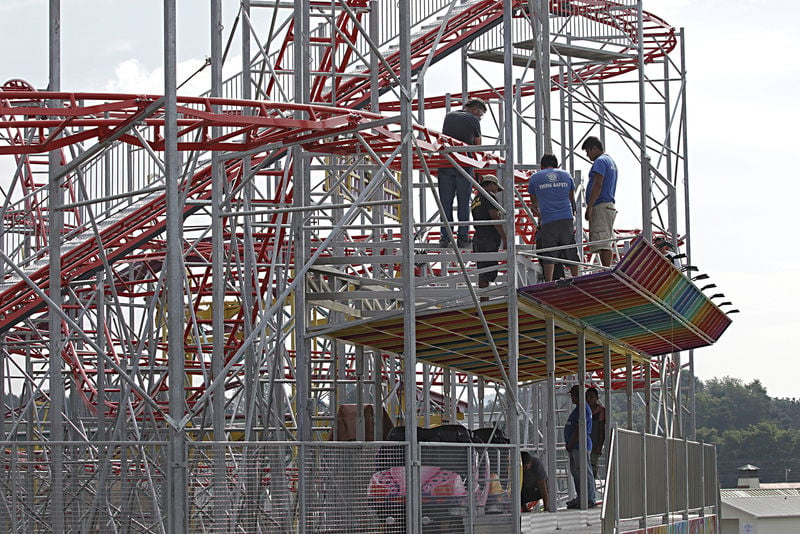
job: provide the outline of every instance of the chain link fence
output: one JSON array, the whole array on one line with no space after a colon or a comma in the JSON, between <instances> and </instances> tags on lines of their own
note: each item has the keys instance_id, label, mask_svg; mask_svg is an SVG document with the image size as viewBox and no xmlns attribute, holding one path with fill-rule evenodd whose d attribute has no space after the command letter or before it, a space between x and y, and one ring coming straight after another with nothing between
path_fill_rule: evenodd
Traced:
<instances>
[{"instance_id":1,"label":"chain link fence","mask_svg":"<svg viewBox=\"0 0 800 534\"><path fill-rule=\"evenodd\" d=\"M229 442L190 442L186 444L186 493L175 497L186 502L188 532L195 533L403 533L406 528L406 442ZM53 515L58 513L67 533L165 533L170 502L166 442L111 443L0 442L0 533L27 534L53 532ZM511 476L519 461L513 462L513 445L424 443L420 447L420 513L417 518L426 533L457 533L488 532L486 525L510 524L512 513ZM52 469L55 454L63 459L63 472L58 483L63 484L64 510L53 509L54 479Z\"/></svg>"}]
</instances>

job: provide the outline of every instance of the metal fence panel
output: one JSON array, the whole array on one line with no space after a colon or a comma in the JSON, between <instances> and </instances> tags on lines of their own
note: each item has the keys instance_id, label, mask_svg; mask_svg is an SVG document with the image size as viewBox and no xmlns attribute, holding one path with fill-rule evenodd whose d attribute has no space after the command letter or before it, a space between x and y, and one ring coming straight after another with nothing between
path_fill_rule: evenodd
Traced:
<instances>
[{"instance_id":1,"label":"metal fence panel","mask_svg":"<svg viewBox=\"0 0 800 534\"><path fill-rule=\"evenodd\" d=\"M640 507L633 510L632 518L641 515L653 515L667 513L671 497L670 484L671 460L663 437L651 435L645 435L645 442L647 463L646 476L648 480L657 481L657 484L647 484L647 491L639 492L640 498L646 498L646 510ZM641 435L632 440L641 443Z\"/></svg>"},{"instance_id":2,"label":"metal fence panel","mask_svg":"<svg viewBox=\"0 0 800 534\"><path fill-rule=\"evenodd\" d=\"M671 517L677 513L677 517L706 515L709 508L716 514L718 488L716 466L716 452L713 446L689 441L639 433L615 428L612 439L602 523L604 532L613 532L617 521L638 520L645 522L648 517Z\"/></svg>"},{"instance_id":3,"label":"metal fence panel","mask_svg":"<svg viewBox=\"0 0 800 534\"><path fill-rule=\"evenodd\" d=\"M191 533L402 533L406 531L405 487L407 442L187 442L187 525ZM5 442L0 445L0 532L32 534L52 532L51 488L53 454L63 455L65 495L64 525L66 533L113 532L164 534L167 517L166 442L112 443ZM421 448L421 522L425 533L443 532L478 533L510 529L518 496L511 496L512 477L520 462L512 445L491 444L422 443Z\"/></svg>"},{"instance_id":4,"label":"metal fence panel","mask_svg":"<svg viewBox=\"0 0 800 534\"><path fill-rule=\"evenodd\" d=\"M119 531L143 533L164 533L166 443L124 444L103 443L59 444L36 442L0 444L2 459L0 466L0 532L26 534L51 532L51 514L59 512L50 510L52 473L51 460L54 453L63 456L64 476L65 509L61 511L67 532L108 532Z\"/></svg>"}]
</instances>

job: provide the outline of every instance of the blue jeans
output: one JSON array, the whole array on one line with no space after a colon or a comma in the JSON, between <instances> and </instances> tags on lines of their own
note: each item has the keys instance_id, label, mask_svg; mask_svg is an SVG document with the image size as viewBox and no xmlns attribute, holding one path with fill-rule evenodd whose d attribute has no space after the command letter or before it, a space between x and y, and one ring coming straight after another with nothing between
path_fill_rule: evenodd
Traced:
<instances>
[{"instance_id":1,"label":"blue jeans","mask_svg":"<svg viewBox=\"0 0 800 534\"><path fill-rule=\"evenodd\" d=\"M473 187L471 182L466 178L455 168L441 168L438 172L438 189L440 200L442 204L447 222L453 223L453 210L454 200L458 200L457 214L459 223L468 223L470 219L470 199ZM458 228L457 239L467 240L469 235L469 224L461 224ZM441 227L440 243L450 243L446 228ZM467 169L468 175L473 176L473 169Z\"/></svg>"},{"instance_id":2,"label":"blue jeans","mask_svg":"<svg viewBox=\"0 0 800 534\"><path fill-rule=\"evenodd\" d=\"M587 468L585 474L587 478L587 502L590 504L595 503L595 482L591 462L589 455L583 452L583 450L576 447L569 452L569 464L570 470L578 497L580 497L580 457L582 453L586 456Z\"/></svg>"}]
</instances>

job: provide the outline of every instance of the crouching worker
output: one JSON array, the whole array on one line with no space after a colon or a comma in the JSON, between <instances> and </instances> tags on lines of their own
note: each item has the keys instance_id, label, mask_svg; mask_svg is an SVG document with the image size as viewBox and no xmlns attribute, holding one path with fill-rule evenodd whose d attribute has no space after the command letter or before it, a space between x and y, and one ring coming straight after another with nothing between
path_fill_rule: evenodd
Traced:
<instances>
[{"instance_id":1,"label":"crouching worker","mask_svg":"<svg viewBox=\"0 0 800 534\"><path fill-rule=\"evenodd\" d=\"M531 511L540 498L543 502L545 512L549 510L549 497L547 487L547 473L542 463L535 456L523 451L521 454L522 465L523 469L521 485L521 510L523 513Z\"/></svg>"}]
</instances>

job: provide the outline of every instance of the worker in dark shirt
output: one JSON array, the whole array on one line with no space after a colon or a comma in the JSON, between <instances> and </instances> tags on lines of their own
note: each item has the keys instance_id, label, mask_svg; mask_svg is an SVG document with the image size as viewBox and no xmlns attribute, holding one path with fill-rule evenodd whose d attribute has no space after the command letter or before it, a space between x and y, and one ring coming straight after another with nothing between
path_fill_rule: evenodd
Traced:
<instances>
[{"instance_id":1,"label":"worker in dark shirt","mask_svg":"<svg viewBox=\"0 0 800 534\"><path fill-rule=\"evenodd\" d=\"M590 457L593 472L595 479L600 478L598 475L598 469L599 459L602 454L605 440L606 424L606 408L599 401L599 393L596 387L591 387L586 390L585 397L587 403L592 411L592 430L591 434L592 444L592 448Z\"/></svg>"},{"instance_id":2,"label":"worker in dark shirt","mask_svg":"<svg viewBox=\"0 0 800 534\"><path fill-rule=\"evenodd\" d=\"M523 451L521 456L523 471L521 485L521 506L522 512L527 512L531 509L529 506L542 499L544 506L544 510L547 511L549 506L549 497L547 487L547 473L542 463L535 456Z\"/></svg>"},{"instance_id":3,"label":"worker in dark shirt","mask_svg":"<svg viewBox=\"0 0 800 534\"><path fill-rule=\"evenodd\" d=\"M501 246L504 248L508 245L502 217L497 208L489 199L497 201L496 194L503 189L495 175L484 175L480 184L486 192L486 195L480 193L476 195L472 203L472 213L474 221L494 221L494 224L484 224L476 225L473 244L473 252L498 252ZM486 260L476 262L479 270L488 269L478 273L478 288L485 288L496 279L498 272L496 268L499 264L499 260ZM488 296L481 296L482 301L488 300Z\"/></svg>"},{"instance_id":4,"label":"worker in dark shirt","mask_svg":"<svg viewBox=\"0 0 800 534\"><path fill-rule=\"evenodd\" d=\"M469 179L462 175L461 170L451 167L439 168L437 181L439 195L447 223L453 223L453 214L454 200L457 200L459 225L457 233L457 244L459 248L465 248L469 246L470 199L473 188ZM487 109L486 103L479 99L472 99L467 101L463 109L446 113L441 133L470 145L481 145L481 137L480 120ZM446 228L442 226L440 238L440 246L447 248L450 244L450 238ZM466 168L467 174L474 177L473 168Z\"/></svg>"}]
</instances>

